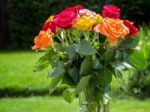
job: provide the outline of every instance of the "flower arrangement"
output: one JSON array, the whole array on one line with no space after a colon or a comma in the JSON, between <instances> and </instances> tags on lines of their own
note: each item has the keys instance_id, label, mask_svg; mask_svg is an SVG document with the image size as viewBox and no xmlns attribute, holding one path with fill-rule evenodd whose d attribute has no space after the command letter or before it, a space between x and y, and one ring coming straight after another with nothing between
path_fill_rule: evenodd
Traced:
<instances>
[{"instance_id":1,"label":"flower arrangement","mask_svg":"<svg viewBox=\"0 0 150 112\"><path fill-rule=\"evenodd\" d=\"M84 8L81 4L73 7L69 7L62 11L58 14L54 16L50 16L46 21L43 26L43 27L38 36L35 37L34 41L35 45L31 48L34 50L43 50L47 53L39 59L34 69L36 71L42 70L50 65L52 69L48 74L52 81L50 88L50 93L52 93L58 84L61 84L67 86L63 93L63 97L67 102L71 103L77 94L79 96L80 106L80 112L107 112L108 108L107 106L109 98L108 94L111 89L111 85L112 77L114 76L118 78L122 77L122 70L130 69L130 63L128 58L134 51L134 47L138 44L138 39L134 38L137 34L138 30L133 23L128 20L124 20L120 19L120 10L118 7L111 5L106 5L103 7L102 14L97 14L94 12Z\"/></svg>"}]
</instances>

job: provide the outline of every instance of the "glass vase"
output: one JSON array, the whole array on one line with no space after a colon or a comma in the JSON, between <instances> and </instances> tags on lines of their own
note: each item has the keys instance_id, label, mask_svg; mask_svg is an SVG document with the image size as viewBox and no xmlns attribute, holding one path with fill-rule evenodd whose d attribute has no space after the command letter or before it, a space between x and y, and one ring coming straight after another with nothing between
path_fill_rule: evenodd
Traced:
<instances>
[{"instance_id":1,"label":"glass vase","mask_svg":"<svg viewBox=\"0 0 150 112\"><path fill-rule=\"evenodd\" d=\"M94 92L92 90L86 89L84 91L80 93L79 98L79 106L80 112L109 112L109 105L108 101L107 104L105 103L104 98L101 100L104 100L100 102L103 102L101 105L97 103L97 102L94 96Z\"/></svg>"}]
</instances>

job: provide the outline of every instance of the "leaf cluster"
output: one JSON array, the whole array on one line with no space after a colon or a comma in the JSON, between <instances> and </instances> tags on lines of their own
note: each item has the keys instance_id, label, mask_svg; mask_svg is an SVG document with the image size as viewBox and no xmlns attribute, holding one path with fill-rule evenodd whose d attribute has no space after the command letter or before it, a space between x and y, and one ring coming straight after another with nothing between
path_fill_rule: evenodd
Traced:
<instances>
[{"instance_id":1,"label":"leaf cluster","mask_svg":"<svg viewBox=\"0 0 150 112\"><path fill-rule=\"evenodd\" d=\"M48 74L48 77L52 78L52 82L50 88L50 93L52 93L58 84L67 85L67 89L63 92L64 99L68 102L71 103L75 97L75 96L80 94L82 92L88 87L89 88L90 87L94 94L94 98L96 99L99 104L104 94L109 92L111 89L111 85L112 77L114 76L117 78L122 78L122 70L126 70L131 68L131 65L129 63L129 57L134 51L134 47L138 44L138 39L128 38L121 39L117 46L110 46L106 38L96 33L94 33L90 31L82 32L78 31L75 29L65 31L63 30L59 32L55 35L54 40L53 46L49 48L44 56L40 58L35 67L35 71L39 71L43 69L49 65L53 68L52 69Z\"/></svg>"}]
</instances>

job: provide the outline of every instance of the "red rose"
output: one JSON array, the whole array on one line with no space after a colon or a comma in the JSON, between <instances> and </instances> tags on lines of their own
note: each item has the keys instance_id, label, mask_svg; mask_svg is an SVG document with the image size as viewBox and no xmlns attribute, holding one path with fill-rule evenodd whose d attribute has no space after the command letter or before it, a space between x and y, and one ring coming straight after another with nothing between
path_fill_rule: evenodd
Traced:
<instances>
[{"instance_id":1,"label":"red rose","mask_svg":"<svg viewBox=\"0 0 150 112\"><path fill-rule=\"evenodd\" d=\"M102 16L105 17L114 18L115 19L120 18L120 9L118 7L111 5L105 5L104 7L103 5Z\"/></svg>"},{"instance_id":2,"label":"red rose","mask_svg":"<svg viewBox=\"0 0 150 112\"><path fill-rule=\"evenodd\" d=\"M135 27L132 22L128 21L129 20L125 20L123 21L125 26L129 28L129 34L127 35L132 36L136 36L139 31L138 28Z\"/></svg>"},{"instance_id":3,"label":"red rose","mask_svg":"<svg viewBox=\"0 0 150 112\"><path fill-rule=\"evenodd\" d=\"M64 10L54 17L53 21L54 21L57 26L61 28L68 29L72 27L72 25L76 22L77 16L77 11L78 11L84 8L83 7L82 5L76 5L78 6L70 7L69 7Z\"/></svg>"},{"instance_id":4,"label":"red rose","mask_svg":"<svg viewBox=\"0 0 150 112\"><path fill-rule=\"evenodd\" d=\"M49 29L51 30L51 32L55 33L57 29L57 26L54 22L50 21L52 22L48 22L43 25L43 30L46 31Z\"/></svg>"},{"instance_id":5,"label":"red rose","mask_svg":"<svg viewBox=\"0 0 150 112\"><path fill-rule=\"evenodd\" d=\"M67 10L63 12L62 12L59 14L55 16L53 20L56 25L61 28L67 29L71 28L74 23L75 23L77 18L77 14L73 11L69 11L69 9L67 12Z\"/></svg>"},{"instance_id":6,"label":"red rose","mask_svg":"<svg viewBox=\"0 0 150 112\"><path fill-rule=\"evenodd\" d=\"M64 10L60 13L67 11L71 11L76 12L84 8L83 6L79 4L80 5L77 5L73 7L68 7Z\"/></svg>"}]
</instances>

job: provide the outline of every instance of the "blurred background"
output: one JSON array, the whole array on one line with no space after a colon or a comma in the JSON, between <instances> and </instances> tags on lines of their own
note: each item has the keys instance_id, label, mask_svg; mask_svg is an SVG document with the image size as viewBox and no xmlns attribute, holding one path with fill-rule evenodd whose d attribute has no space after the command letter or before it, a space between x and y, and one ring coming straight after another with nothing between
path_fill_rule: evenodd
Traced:
<instances>
[{"instance_id":1,"label":"blurred background","mask_svg":"<svg viewBox=\"0 0 150 112\"><path fill-rule=\"evenodd\" d=\"M64 87L59 86L53 94L53 96L48 96L48 91L51 80L47 78L47 74L50 68L38 73L33 73L33 68L35 64L39 57L43 55L43 52L34 52L30 49L33 44L33 38L37 35L46 19L51 15L55 15L66 7L75 5L79 3L83 5L87 8L97 12L101 14L102 6L106 4L113 4L118 6L121 10L121 14L123 19L128 19L133 21L139 27L140 31L139 35L135 38L139 38L139 43L138 47L140 52L137 54L133 55L133 59L135 59L132 64L137 69L132 69L128 71L123 72L124 76L120 79L114 79L112 84L111 101L110 105L111 107L111 112L126 112L126 108L130 112L149 112L150 108L150 46L150 0L84 0L24 0L26 1L18 0L0 0L0 112L49 112L78 112L78 103L77 99L72 105L68 104L59 96L64 88ZM113 98L117 96L117 100Z\"/></svg>"}]
</instances>

